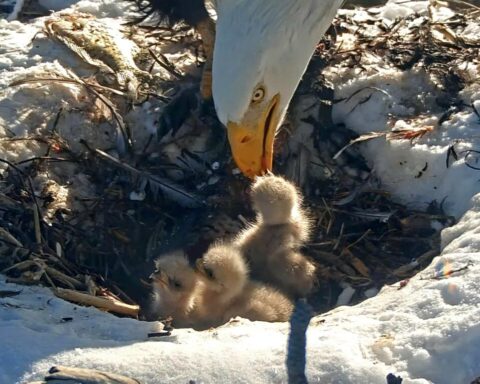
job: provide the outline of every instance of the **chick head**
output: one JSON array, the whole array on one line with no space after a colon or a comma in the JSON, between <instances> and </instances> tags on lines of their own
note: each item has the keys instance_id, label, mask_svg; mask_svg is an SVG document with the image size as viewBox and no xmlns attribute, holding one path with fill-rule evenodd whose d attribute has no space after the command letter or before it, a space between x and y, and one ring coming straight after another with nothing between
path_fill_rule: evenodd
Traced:
<instances>
[{"instance_id":1,"label":"chick head","mask_svg":"<svg viewBox=\"0 0 480 384\"><path fill-rule=\"evenodd\" d=\"M252 186L251 195L254 208L261 216L263 222L268 225L277 225L286 223L295 215L301 201L301 196L293 184L281 177L272 175L266 175L268 176L258 177Z\"/></svg>"},{"instance_id":2,"label":"chick head","mask_svg":"<svg viewBox=\"0 0 480 384\"><path fill-rule=\"evenodd\" d=\"M196 262L196 269L198 274L202 280L209 289L218 293L223 293L227 296L232 297L240 293L247 282L249 272L247 265L238 249L232 245L220 244L215 244L209 248L205 254Z\"/></svg>"},{"instance_id":3,"label":"chick head","mask_svg":"<svg viewBox=\"0 0 480 384\"><path fill-rule=\"evenodd\" d=\"M182 252L177 252L162 256L155 261L155 270L150 277L152 280L156 292L162 296L167 295L172 299L180 299L190 295L194 290L198 280L194 270L189 264L188 260Z\"/></svg>"}]
</instances>

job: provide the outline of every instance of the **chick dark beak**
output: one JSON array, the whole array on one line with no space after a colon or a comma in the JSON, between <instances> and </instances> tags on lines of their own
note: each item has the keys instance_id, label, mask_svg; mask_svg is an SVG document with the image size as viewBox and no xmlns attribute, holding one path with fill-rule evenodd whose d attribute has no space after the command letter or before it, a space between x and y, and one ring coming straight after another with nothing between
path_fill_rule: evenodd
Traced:
<instances>
[{"instance_id":1,"label":"chick dark beak","mask_svg":"<svg viewBox=\"0 0 480 384\"><path fill-rule=\"evenodd\" d=\"M196 260L194 265L193 268L195 272L199 273L203 273L203 263L201 258L200 258Z\"/></svg>"}]
</instances>

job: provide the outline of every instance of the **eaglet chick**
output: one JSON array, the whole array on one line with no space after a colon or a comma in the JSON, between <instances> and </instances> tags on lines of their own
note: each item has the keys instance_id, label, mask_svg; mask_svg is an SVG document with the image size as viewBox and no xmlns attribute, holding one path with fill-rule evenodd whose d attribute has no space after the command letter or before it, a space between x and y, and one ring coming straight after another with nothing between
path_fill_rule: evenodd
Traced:
<instances>
[{"instance_id":1,"label":"eaglet chick","mask_svg":"<svg viewBox=\"0 0 480 384\"><path fill-rule=\"evenodd\" d=\"M288 320L293 308L291 301L285 296L276 290L263 284L250 281L248 266L238 249L230 244L214 244L197 262L197 270L200 278L204 284L202 299L202 309L206 311L203 316L213 327L222 324L237 316L254 321L265 321L272 322Z\"/></svg>"},{"instance_id":2,"label":"eaglet chick","mask_svg":"<svg viewBox=\"0 0 480 384\"><path fill-rule=\"evenodd\" d=\"M195 324L199 321L198 316L201 291L201 284L198 279L197 275L182 252L175 252L161 257L155 261L156 270L150 277L153 283L153 312L159 318L166 318L170 316L174 319L172 323L175 327L195 327Z\"/></svg>"},{"instance_id":3,"label":"eaglet chick","mask_svg":"<svg viewBox=\"0 0 480 384\"><path fill-rule=\"evenodd\" d=\"M257 219L253 224L238 235L234 242L249 263L252 278L266 283L276 287L291 297L304 297L312 290L315 278L315 266L299 250L308 238L310 233L310 221L302 207L302 197L293 184L281 177L269 175L256 179L252 187L251 196L254 208L257 213Z\"/></svg>"}]
</instances>

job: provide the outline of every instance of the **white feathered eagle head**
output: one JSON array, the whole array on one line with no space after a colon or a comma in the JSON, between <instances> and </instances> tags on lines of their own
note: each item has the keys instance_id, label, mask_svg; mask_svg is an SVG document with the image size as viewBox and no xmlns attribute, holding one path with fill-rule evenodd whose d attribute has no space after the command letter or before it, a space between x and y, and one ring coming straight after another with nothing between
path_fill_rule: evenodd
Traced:
<instances>
[{"instance_id":1,"label":"white feathered eagle head","mask_svg":"<svg viewBox=\"0 0 480 384\"><path fill-rule=\"evenodd\" d=\"M216 111L221 122L227 127L229 140L235 161L244 174L250 177L264 173L272 168L273 144L275 134L285 115L289 103L298 85L319 40L330 24L343 0L216 0L217 23L213 62L213 95Z\"/></svg>"}]
</instances>

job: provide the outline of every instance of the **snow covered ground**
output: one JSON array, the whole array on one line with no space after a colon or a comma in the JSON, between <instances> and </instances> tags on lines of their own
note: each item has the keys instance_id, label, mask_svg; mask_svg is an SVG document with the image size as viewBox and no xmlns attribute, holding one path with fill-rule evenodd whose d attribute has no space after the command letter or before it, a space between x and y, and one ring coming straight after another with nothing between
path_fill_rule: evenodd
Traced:
<instances>
[{"instance_id":1,"label":"snow covered ground","mask_svg":"<svg viewBox=\"0 0 480 384\"><path fill-rule=\"evenodd\" d=\"M363 152L384 184L398 198L409 204L423 208L434 199L445 202L446 211L460 219L457 225L442 231L442 252L429 267L406 284L384 287L378 295L354 307L342 307L313 319L308 331L307 375L311 383L385 384L388 372L402 376L405 384L467 384L480 375L480 171L467 167L463 155L446 167L447 152L454 142L458 153L470 149L480 149L479 117L472 111L454 114L437 129L411 144L409 140L391 141L380 138L362 144ZM55 298L48 289L7 284L0 278L0 383L24 383L42 378L50 367L57 364L100 369L133 377L145 384L198 382L211 383L286 383L285 360L288 325L256 323L240 320L211 331L175 330L170 337L147 341L147 333L158 328L158 324L118 318L89 308L82 308ZM442 113L429 104L435 97L430 77L420 71L400 72L392 68L379 68L372 65L360 72L340 68L325 74L336 86L336 98L346 97L365 86L371 87L335 107L335 119L360 133L389 130L389 115L406 117L395 121L395 127L412 129L435 125ZM75 66L75 57L58 44L42 40L32 49L28 44L40 27L40 21L31 25L0 20L0 134L5 138L10 130L18 134L46 129L38 124L45 112L55 113L51 103L82 104L82 94L77 87L62 85L20 91L9 89L6 85L21 74L43 70L63 71L55 56L62 55L62 62ZM106 0L101 2L84 0L75 4L76 9L111 21L124 15L126 7L117 1ZM398 5L390 5L382 10L386 18L410 14L413 9L426 15L426 2L419 1ZM15 161L34 156L38 148L33 143L20 153L13 147L2 147L2 157ZM480 90L477 83L462 90L465 103L475 105L480 111ZM421 97L423 118L408 119ZM465 69L478 79L480 69L478 65ZM48 0L49 8L60 9L64 3ZM380 89L365 102L357 103L374 89ZM2 291L19 291L18 295L3 297ZM473 25L469 33L479 34Z\"/></svg>"}]
</instances>

